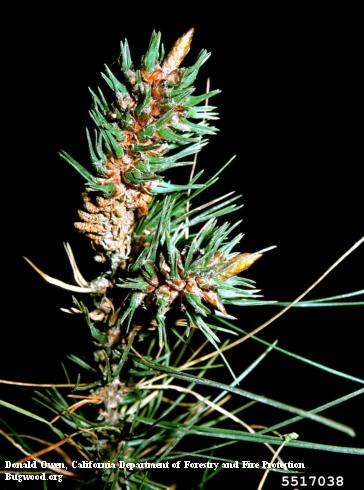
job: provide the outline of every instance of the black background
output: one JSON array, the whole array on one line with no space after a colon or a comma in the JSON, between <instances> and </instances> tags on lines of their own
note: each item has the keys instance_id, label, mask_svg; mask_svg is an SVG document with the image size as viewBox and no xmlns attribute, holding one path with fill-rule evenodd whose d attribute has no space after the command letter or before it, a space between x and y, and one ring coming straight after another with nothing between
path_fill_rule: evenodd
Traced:
<instances>
[{"instance_id":1,"label":"black background","mask_svg":"<svg viewBox=\"0 0 364 490\"><path fill-rule=\"evenodd\" d=\"M50 10L21 8L5 19L9 31L3 43L2 78L3 141L2 146L2 290L1 377L26 381L63 382L60 363L68 352L80 352L90 341L85 326L59 312L59 307L69 305L69 295L42 282L20 258L25 254L50 274L68 281L73 280L61 242L70 240L82 270L90 279L95 268L88 245L71 226L80 202L81 178L56 155L63 148L85 163L88 157L84 134L90 102L87 87L98 85L104 61L112 65L118 54L119 39L127 37L136 61L147 46L152 28L161 30L167 48L190 26L197 28L189 60L190 64L203 46L214 53L200 74L200 91L209 75L213 88L222 88L223 94L214 99L220 110L219 133L201 155L198 164L209 175L234 154L238 155L213 192L215 196L235 189L243 193L244 209L228 219L243 219L244 250L253 251L272 244L279 245L248 272L269 299L293 300L363 234L362 134L360 128L363 105L360 43L356 12L312 9L243 8L239 13L226 4L208 8L199 15L183 6L106 4L102 6L84 6L82 13L61 5ZM351 308L292 311L267 330L264 336L297 353L357 376L364 375L360 336L363 326L362 307ZM308 409L357 389L360 385L334 377L273 353L244 384L246 388ZM354 426L360 435L354 440L312 424L296 425L302 439L359 447L363 445L362 400L355 399L328 413L332 417ZM327 296L362 288L363 252L358 249L315 290L311 297ZM291 458L306 461L312 473L341 474L353 478L360 467L359 457L336 456L329 453L310 454L290 451ZM252 329L276 311L263 308L239 312L242 328ZM230 359L237 369L245 367L258 351L249 343ZM18 404L29 394L25 390L0 389ZM235 459L254 459L255 449L243 447ZM244 473L246 488L253 488L260 476ZM258 410L249 422L264 420L264 410ZM265 488L281 488L275 478Z\"/></svg>"}]
</instances>

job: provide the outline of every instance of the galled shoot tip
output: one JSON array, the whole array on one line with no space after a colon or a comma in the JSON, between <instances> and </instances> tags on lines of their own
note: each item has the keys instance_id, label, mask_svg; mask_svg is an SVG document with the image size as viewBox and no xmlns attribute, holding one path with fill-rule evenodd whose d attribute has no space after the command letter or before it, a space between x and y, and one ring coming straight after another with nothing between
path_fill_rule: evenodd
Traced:
<instances>
[{"instance_id":1,"label":"galled shoot tip","mask_svg":"<svg viewBox=\"0 0 364 490\"><path fill-rule=\"evenodd\" d=\"M190 48L191 43L194 32L194 28L191 28L177 40L170 52L167 55L162 65L162 69L165 74L168 74L178 68L188 53Z\"/></svg>"}]
</instances>

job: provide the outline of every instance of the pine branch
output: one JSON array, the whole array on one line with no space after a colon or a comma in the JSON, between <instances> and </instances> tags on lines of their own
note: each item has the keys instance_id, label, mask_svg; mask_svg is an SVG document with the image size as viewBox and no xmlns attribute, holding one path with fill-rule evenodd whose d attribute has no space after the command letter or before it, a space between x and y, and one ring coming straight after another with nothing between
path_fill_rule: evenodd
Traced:
<instances>
[{"instance_id":1,"label":"pine branch","mask_svg":"<svg viewBox=\"0 0 364 490\"><path fill-rule=\"evenodd\" d=\"M70 354L68 358L87 381L73 383L65 369L67 384L39 386L47 390L35 392L35 403L53 415L52 421L1 399L1 406L48 427L59 440L49 443L39 439L43 447L32 450L29 442L8 428L4 437L26 455L24 461L41 457L63 446L100 465L96 470L97 485L112 489L167 488L164 484L154 481L153 468L186 455L182 448L185 438L195 435L209 440L204 448L197 448L191 455L232 462L214 452L238 441L263 444L273 455L274 461L284 446L363 455L363 448L341 447L296 440L296 433L266 435L304 418L350 436L356 435L352 427L322 415L323 411L362 394L362 389L308 410L255 393L238 386L274 349L336 375L362 383L359 379L298 356L253 336L272 320L248 334L232 322L231 306L286 304L263 300L253 280L240 275L274 246L251 253L241 251L242 234L235 231L241 221L229 223L225 217L241 209L240 196L229 193L201 203L196 199L218 181L222 172L233 158L205 183L201 172L192 176L186 185L165 180L164 171L194 164L195 157L207 144L207 137L218 131L211 123L219 118L209 100L220 92L212 89L196 96L193 85L201 67L210 55L203 49L192 66L182 67L193 37L192 28L165 55L160 33L154 31L139 68L135 69L127 41L122 42L118 67L111 69L106 65L102 75L105 87L91 90L93 131L87 130L86 135L91 161L90 170L63 150L59 155L84 178L83 207L74 226L90 240L102 272L90 282L84 278L69 244L65 247L76 285L49 276L27 258L29 263L47 282L77 294L71 306L63 309L66 313L82 315L88 325L94 357ZM251 337L269 347L236 374L224 353ZM241 417L257 402L269 409L292 413L293 417L257 431ZM316 300L299 302L312 286L282 312L293 306L319 306L343 304L340 300L359 295L362 291ZM231 383L221 383L205 374L227 366L233 379ZM244 405L234 406L233 396L248 399ZM58 389L72 386L72 392L64 395ZM205 472L201 485L213 477ZM232 422L240 427L238 431L229 427ZM229 340L238 334L244 335L233 342ZM30 382L13 384L33 387ZM62 448L65 460L71 459ZM222 437L226 444L217 444ZM109 467L101 467L108 460ZM218 391L212 399L209 394Z\"/></svg>"}]
</instances>

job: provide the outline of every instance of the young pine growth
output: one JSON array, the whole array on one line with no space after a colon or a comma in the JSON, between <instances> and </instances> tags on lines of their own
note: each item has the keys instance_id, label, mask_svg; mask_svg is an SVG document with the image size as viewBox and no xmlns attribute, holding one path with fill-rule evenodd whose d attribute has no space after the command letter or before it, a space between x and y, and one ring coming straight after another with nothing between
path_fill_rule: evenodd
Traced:
<instances>
[{"instance_id":1,"label":"young pine growth","mask_svg":"<svg viewBox=\"0 0 364 490\"><path fill-rule=\"evenodd\" d=\"M69 245L67 251L74 269L79 291L92 294L95 308L86 314L88 320L108 326L101 328L101 335L106 335L108 348L114 348L131 328L135 314L140 310L148 310L151 314L143 319L150 326L158 328L159 346L168 348L168 329L165 316L171 310L179 311L189 329L196 327L201 329L211 341L220 341L202 318L218 313L227 316L226 304L242 304L247 299L255 296L256 292L251 283L237 276L261 257L260 253L238 255L234 248L242 236L231 238L231 232L236 227L225 223L218 226L216 218L237 209L234 196L227 201L207 203L203 212L189 208L189 203L217 179L213 179L205 184L196 184L197 178L185 185L177 185L164 180L163 172L179 166L192 165L196 154L206 143L205 137L217 131L209 122L218 118L214 107L206 103L218 90L194 96L193 83L201 66L210 56L204 49L193 66L184 69L180 66L189 50L193 33L193 28L179 39L169 53L164 56L160 33L153 32L149 47L138 70L134 68L127 41L121 44L121 56L117 76L106 66L102 75L108 87L107 94L100 88L92 93L93 107L90 113L95 126L93 138L87 130L91 158L95 176L65 152L60 153L86 179L86 189L83 194L83 209L78 212L80 220L74 226L89 238L96 254L94 259L103 264L103 273L89 284L81 276ZM80 305L80 311L85 311L86 306Z\"/></svg>"}]
</instances>

